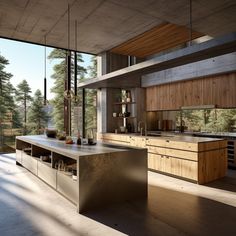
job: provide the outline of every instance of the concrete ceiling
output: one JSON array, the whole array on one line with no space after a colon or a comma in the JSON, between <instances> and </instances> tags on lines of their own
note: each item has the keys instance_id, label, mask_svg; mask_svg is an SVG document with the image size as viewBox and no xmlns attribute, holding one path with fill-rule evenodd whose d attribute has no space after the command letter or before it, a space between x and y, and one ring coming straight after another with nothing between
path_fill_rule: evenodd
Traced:
<instances>
[{"instance_id":1,"label":"concrete ceiling","mask_svg":"<svg viewBox=\"0 0 236 236\"><path fill-rule=\"evenodd\" d=\"M25 41L40 44L44 44L44 37L46 34L46 44L53 47L68 48L68 23L67 7L69 2L71 15L70 26L71 31L70 38L70 49L75 50L75 22L77 19L77 49L78 51L96 54L110 49L162 23L167 22L173 23L179 25L187 26L189 22L189 0L179 0L177 1L169 0L93 0L0 0L0 37ZM193 30L213 37L236 31L236 0L192 0Z\"/></svg>"}]
</instances>

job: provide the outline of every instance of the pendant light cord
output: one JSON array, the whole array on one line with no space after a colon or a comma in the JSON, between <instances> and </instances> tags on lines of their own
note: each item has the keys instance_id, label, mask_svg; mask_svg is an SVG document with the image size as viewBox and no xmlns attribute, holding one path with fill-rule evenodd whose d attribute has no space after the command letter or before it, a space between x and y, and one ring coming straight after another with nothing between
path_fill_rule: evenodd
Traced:
<instances>
[{"instance_id":1,"label":"pendant light cord","mask_svg":"<svg viewBox=\"0 0 236 236\"><path fill-rule=\"evenodd\" d=\"M47 103L47 86L46 71L46 34L44 37L44 45L45 43L44 52L44 104L46 107Z\"/></svg>"},{"instance_id":2,"label":"pendant light cord","mask_svg":"<svg viewBox=\"0 0 236 236\"><path fill-rule=\"evenodd\" d=\"M189 0L189 36L190 42L189 40L189 45L192 46L192 0Z\"/></svg>"},{"instance_id":3,"label":"pendant light cord","mask_svg":"<svg viewBox=\"0 0 236 236\"><path fill-rule=\"evenodd\" d=\"M46 78L46 35L43 37L45 37L44 40L45 45L44 50L44 78Z\"/></svg>"}]
</instances>

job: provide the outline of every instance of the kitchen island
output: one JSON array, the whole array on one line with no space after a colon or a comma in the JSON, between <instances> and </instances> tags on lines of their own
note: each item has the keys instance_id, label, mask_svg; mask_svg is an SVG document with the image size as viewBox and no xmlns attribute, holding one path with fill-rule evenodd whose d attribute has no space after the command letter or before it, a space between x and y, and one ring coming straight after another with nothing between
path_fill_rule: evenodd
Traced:
<instances>
[{"instance_id":1,"label":"kitchen island","mask_svg":"<svg viewBox=\"0 0 236 236\"><path fill-rule=\"evenodd\" d=\"M72 202L76 204L78 212L83 212L93 208L105 206L109 204L115 203L147 197L147 149L125 147L118 145L109 145L98 143L95 145L85 145L67 144L63 141L61 141L41 135L34 136L20 136L16 137L16 163L21 165L30 171Z\"/></svg>"},{"instance_id":2,"label":"kitchen island","mask_svg":"<svg viewBox=\"0 0 236 236\"><path fill-rule=\"evenodd\" d=\"M145 136L141 136L138 134L125 134L103 133L98 136L105 143L115 143L135 147L142 147L148 149L148 166L149 170L156 171L165 174L195 182L199 184L204 184L225 176L227 168L227 141L222 139L201 137L195 137L180 135L163 135L159 137Z\"/></svg>"}]
</instances>

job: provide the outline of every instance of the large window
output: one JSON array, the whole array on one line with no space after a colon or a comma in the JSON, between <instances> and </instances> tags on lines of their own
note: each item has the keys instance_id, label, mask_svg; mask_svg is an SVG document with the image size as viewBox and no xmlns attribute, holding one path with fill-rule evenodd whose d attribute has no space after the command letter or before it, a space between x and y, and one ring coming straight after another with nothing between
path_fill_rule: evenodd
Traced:
<instances>
[{"instance_id":1,"label":"large window","mask_svg":"<svg viewBox=\"0 0 236 236\"><path fill-rule=\"evenodd\" d=\"M180 112L177 112L176 117L176 126L179 127L181 123L181 116L182 118L182 124L184 127L185 131L191 131L212 132L236 132L236 109L205 109L203 110L184 110Z\"/></svg>"},{"instance_id":2,"label":"large window","mask_svg":"<svg viewBox=\"0 0 236 236\"><path fill-rule=\"evenodd\" d=\"M0 114L0 153L5 152L14 151L16 135L43 134L46 128L54 128L60 131L71 130L71 135L76 136L78 131L86 137L89 131L96 133L96 90L86 90L83 97L82 90L78 90L78 95L72 98L69 102L65 100L64 93L67 82L66 50L47 48L40 46L0 39ZM97 65L96 56L81 53L77 53L77 82L82 81L87 79L96 77ZM75 70L75 53L71 52L71 88L73 92L75 87L74 80ZM47 80L47 101L44 100L44 76Z\"/></svg>"}]
</instances>

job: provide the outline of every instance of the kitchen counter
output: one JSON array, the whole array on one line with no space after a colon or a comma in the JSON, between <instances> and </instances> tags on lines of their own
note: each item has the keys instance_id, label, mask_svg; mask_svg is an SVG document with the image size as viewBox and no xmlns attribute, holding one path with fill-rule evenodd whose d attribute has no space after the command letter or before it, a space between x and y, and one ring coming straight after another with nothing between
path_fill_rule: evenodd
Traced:
<instances>
[{"instance_id":1,"label":"kitchen counter","mask_svg":"<svg viewBox=\"0 0 236 236\"><path fill-rule=\"evenodd\" d=\"M105 145L100 142L99 142L95 145L91 145L85 144L81 145L73 144L65 144L65 141L60 141L54 138L49 138L44 135L30 135L28 136L17 136L16 139L19 140L23 141L28 142L39 147L46 148L51 151L67 156L74 159L79 159L77 158L89 155L96 155L110 153L126 151L132 148L129 147L121 147L113 145L113 146L109 145Z\"/></svg>"},{"instance_id":2,"label":"kitchen counter","mask_svg":"<svg viewBox=\"0 0 236 236\"><path fill-rule=\"evenodd\" d=\"M115 143L135 147L142 147L148 149L148 168L152 171L157 171L166 174L203 184L225 176L227 168L227 141L223 139L203 137L194 137L186 135L178 135L162 133L161 136L141 136L138 134L125 134L103 133L97 136L105 143Z\"/></svg>"},{"instance_id":3,"label":"kitchen counter","mask_svg":"<svg viewBox=\"0 0 236 236\"><path fill-rule=\"evenodd\" d=\"M147 150L142 148L137 148L111 144L104 144L99 142L95 145L87 145L65 144L65 141L61 141L41 135L36 135L32 136L16 136L16 162L24 167L41 179L54 189L76 204L78 212L83 212L97 207L106 206L110 204L133 200L147 197ZM65 169L61 169L59 163L65 164L65 167L72 166L76 169L75 181L70 173ZM50 162L42 161L42 156L50 156Z\"/></svg>"},{"instance_id":4,"label":"kitchen counter","mask_svg":"<svg viewBox=\"0 0 236 236\"><path fill-rule=\"evenodd\" d=\"M167 132L163 133L159 136L152 135L142 136L138 133L117 133L119 134L111 133L106 133L104 134L108 134L120 136L134 137L138 137L150 139L155 139L166 140L166 139L175 141L184 142L195 143L212 142L223 140L218 138L200 137L195 137L187 135L176 135L172 133L165 133Z\"/></svg>"}]
</instances>

